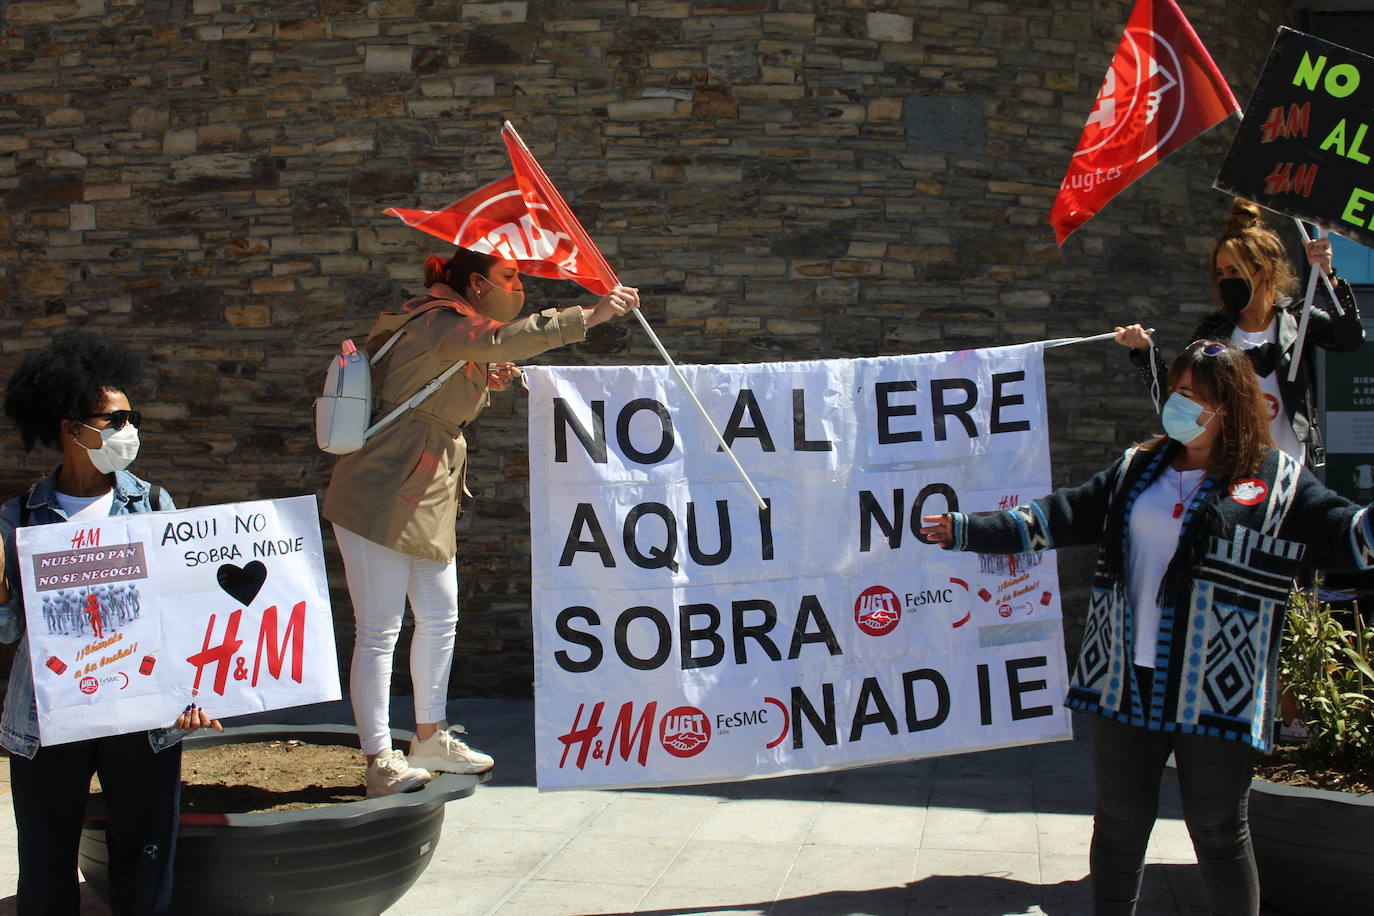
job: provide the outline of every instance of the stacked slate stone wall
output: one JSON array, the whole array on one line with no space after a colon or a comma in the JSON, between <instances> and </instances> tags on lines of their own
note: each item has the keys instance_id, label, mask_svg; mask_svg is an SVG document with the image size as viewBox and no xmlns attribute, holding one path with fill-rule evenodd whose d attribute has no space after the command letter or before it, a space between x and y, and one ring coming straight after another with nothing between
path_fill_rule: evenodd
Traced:
<instances>
[{"instance_id":1,"label":"stacked slate stone wall","mask_svg":"<svg viewBox=\"0 0 1374 916\"><path fill-rule=\"evenodd\" d=\"M149 417L137 469L189 505L324 491L332 462L313 447L310 404L329 351L421 287L421 259L445 247L383 215L385 207L438 207L509 171L497 129L510 118L553 176L625 281L641 288L647 317L684 363L857 357L1004 344L1093 333L1140 319L1176 347L1209 303L1205 258L1229 201L1209 186L1235 125L1223 124L1163 163L1059 249L1045 217L1129 11L1128 0L520 0L8 0L0 19L0 373L61 328L83 327L132 344L151 356L152 379L136 401ZM531 690L525 405L505 394L470 432L474 502L460 526L463 607L454 691L518 697ZM1079 481L1155 426L1146 397L1118 347L1103 343L1053 350L1047 358L1055 482ZM1288 8L1276 1L1189 0L1181 4L1243 103ZM620 322L548 358L557 363L655 363L657 354L632 322ZM13 494L52 465L52 452L22 453L9 433L0 446L0 490ZM1089 555L1080 549L1062 554L1070 644L1076 643ZM329 535L342 667L351 649L351 612ZM592 299L571 284L531 281L531 301L562 306Z\"/></svg>"}]
</instances>

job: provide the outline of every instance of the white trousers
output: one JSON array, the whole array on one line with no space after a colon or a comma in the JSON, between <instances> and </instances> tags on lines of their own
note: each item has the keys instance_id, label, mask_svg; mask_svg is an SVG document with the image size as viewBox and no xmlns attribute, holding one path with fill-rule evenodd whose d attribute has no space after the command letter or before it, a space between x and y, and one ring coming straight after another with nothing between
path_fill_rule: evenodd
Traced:
<instances>
[{"instance_id":1,"label":"white trousers","mask_svg":"<svg viewBox=\"0 0 1374 916\"><path fill-rule=\"evenodd\" d=\"M344 563L355 619L355 643L350 672L350 693L363 753L372 756L392 747L389 720L390 690L394 651L401 628L407 594L415 621L409 660L417 723L444 722L458 613L458 583L456 557L446 563L414 557L391 549L334 524L334 530Z\"/></svg>"}]
</instances>

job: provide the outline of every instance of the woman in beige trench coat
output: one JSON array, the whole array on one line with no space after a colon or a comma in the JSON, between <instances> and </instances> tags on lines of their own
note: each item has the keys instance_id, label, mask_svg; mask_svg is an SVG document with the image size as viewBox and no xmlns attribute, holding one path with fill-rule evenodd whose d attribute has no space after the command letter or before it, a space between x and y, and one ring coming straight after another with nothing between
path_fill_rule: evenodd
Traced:
<instances>
[{"instance_id":1,"label":"woman in beige trench coat","mask_svg":"<svg viewBox=\"0 0 1374 916\"><path fill-rule=\"evenodd\" d=\"M591 308L548 309L516 320L525 300L517 263L459 248L449 260L431 256L424 264L428 294L408 301L398 313L383 313L367 337L368 352L375 353L394 333L403 335L374 370L383 414L403 402L457 361L466 362L436 393L370 438L363 448L338 460L325 498L323 514L335 526L355 616L356 638L350 674L350 691L362 749L368 760L366 781L369 798L406 790L429 780L432 771L475 773L491 768L493 758L467 746L444 720L458 609L455 525L465 487L466 445L462 431L490 401L490 390L504 390L520 373L512 363L585 338L586 330L639 306L637 289L618 286ZM417 727L409 756L392 747L388 711L392 659L408 594L415 623L410 659Z\"/></svg>"}]
</instances>

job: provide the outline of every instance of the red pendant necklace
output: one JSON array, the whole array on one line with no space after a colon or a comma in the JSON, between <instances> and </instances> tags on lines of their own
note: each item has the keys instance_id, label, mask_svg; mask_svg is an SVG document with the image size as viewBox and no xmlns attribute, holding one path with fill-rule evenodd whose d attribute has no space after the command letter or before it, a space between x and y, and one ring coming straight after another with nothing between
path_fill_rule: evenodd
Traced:
<instances>
[{"instance_id":1,"label":"red pendant necklace","mask_svg":"<svg viewBox=\"0 0 1374 916\"><path fill-rule=\"evenodd\" d=\"M1179 477L1178 483L1179 489L1179 497L1173 511L1173 518L1181 518L1183 514L1186 504L1190 503L1205 479L1205 473L1200 476L1197 482L1190 491L1185 501L1183 491L1184 471L1178 471Z\"/></svg>"}]
</instances>

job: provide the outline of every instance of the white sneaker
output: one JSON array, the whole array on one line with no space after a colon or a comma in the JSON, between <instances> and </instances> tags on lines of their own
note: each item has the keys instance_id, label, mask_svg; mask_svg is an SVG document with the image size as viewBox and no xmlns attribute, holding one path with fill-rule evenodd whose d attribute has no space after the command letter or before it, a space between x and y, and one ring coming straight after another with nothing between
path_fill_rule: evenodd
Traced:
<instances>
[{"instance_id":1,"label":"white sneaker","mask_svg":"<svg viewBox=\"0 0 1374 916\"><path fill-rule=\"evenodd\" d=\"M411 765L404 754L396 749L389 749L382 752L368 765L365 776L366 792L368 798L380 797L417 788L432 779L433 775L425 769Z\"/></svg>"},{"instance_id":2,"label":"white sneaker","mask_svg":"<svg viewBox=\"0 0 1374 916\"><path fill-rule=\"evenodd\" d=\"M412 739L409 758L413 764L423 766L432 771L462 774L477 774L485 772L493 767L494 761L492 757L469 747L459 736L463 731L461 725L451 728L445 723L441 723L440 727L430 738L423 741Z\"/></svg>"},{"instance_id":3,"label":"white sneaker","mask_svg":"<svg viewBox=\"0 0 1374 916\"><path fill-rule=\"evenodd\" d=\"M1288 744L1305 744L1310 742L1313 736L1309 727L1301 719L1295 718L1285 722L1281 720L1278 737L1279 743Z\"/></svg>"}]
</instances>

